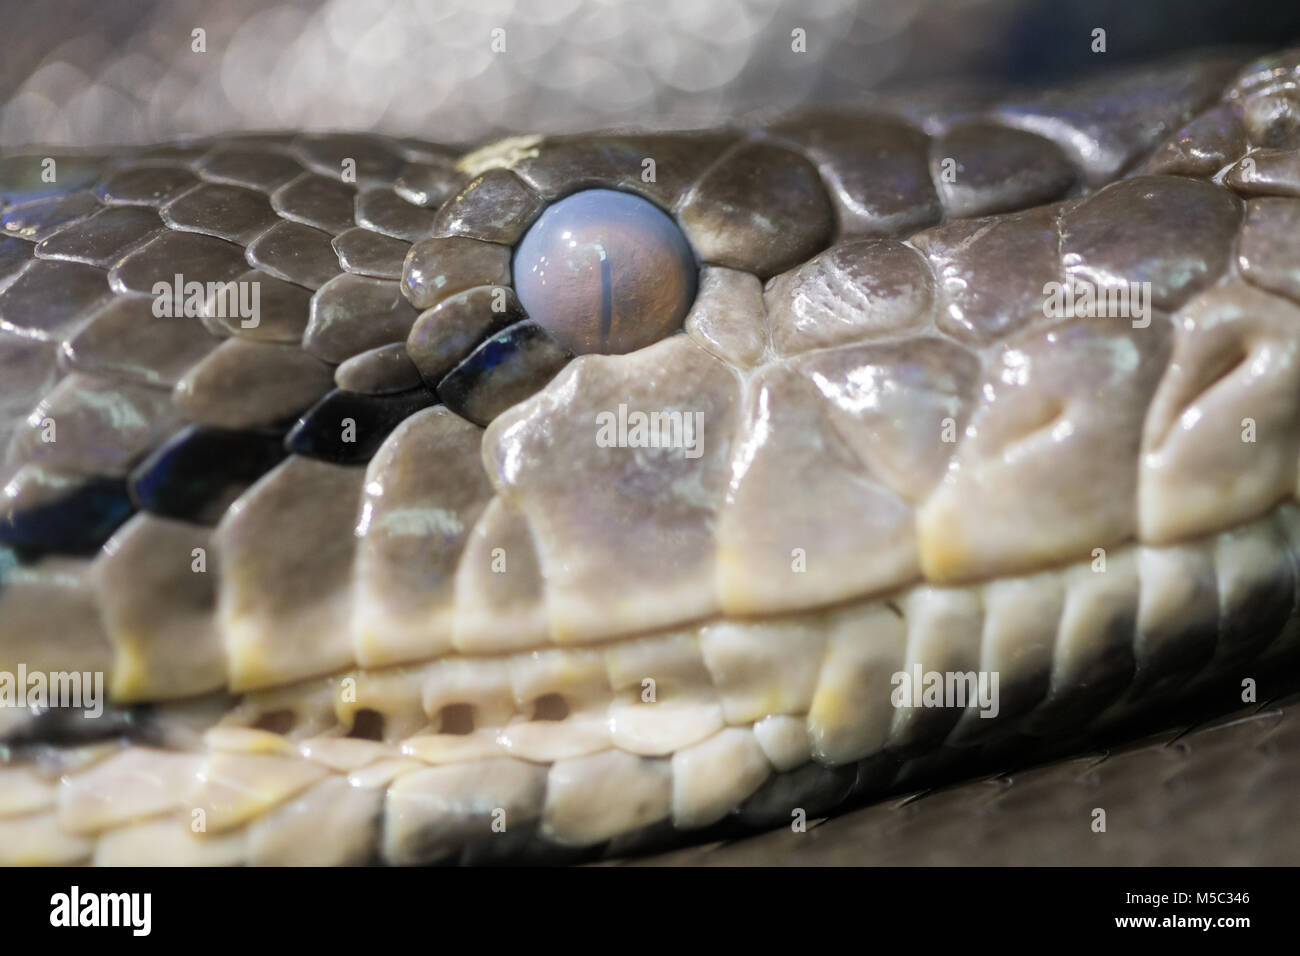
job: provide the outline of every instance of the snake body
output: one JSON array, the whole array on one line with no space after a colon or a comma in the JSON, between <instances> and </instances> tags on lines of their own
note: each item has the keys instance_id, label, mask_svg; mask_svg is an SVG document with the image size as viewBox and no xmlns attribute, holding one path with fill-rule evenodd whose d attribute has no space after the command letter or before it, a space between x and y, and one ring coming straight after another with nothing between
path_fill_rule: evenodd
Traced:
<instances>
[{"instance_id":1,"label":"snake body","mask_svg":"<svg viewBox=\"0 0 1300 956\"><path fill-rule=\"evenodd\" d=\"M0 157L0 435L6 443L0 560L0 671L105 673L112 705L101 719L0 708L0 861L7 863L404 863L579 859L824 814L836 806L966 774L1010 753L1065 752L1139 714L1277 676L1294 664L1300 579L1300 50L1255 59L1209 53L1041 93L947 106L882 100L858 114L807 114L722 130L514 138L468 150L377 136L267 134L108 152ZM684 330L624 355L555 356L520 347L516 364L429 383L428 316L452 297L510 285L510 250L547 204L589 186L638 193L673 215L703 265ZM595 421L618 408L701 414L701 453L597 445ZM153 314L155 282L259 282L262 319ZM896 674L996 673L998 706L898 707ZM1051 286L1149 296L1133 315L1047 314Z\"/></svg>"}]
</instances>

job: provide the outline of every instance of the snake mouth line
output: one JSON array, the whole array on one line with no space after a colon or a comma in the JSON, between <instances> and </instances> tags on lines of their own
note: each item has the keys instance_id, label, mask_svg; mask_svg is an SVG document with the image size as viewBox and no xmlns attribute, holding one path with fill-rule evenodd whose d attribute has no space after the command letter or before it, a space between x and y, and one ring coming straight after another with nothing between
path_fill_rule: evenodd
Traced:
<instances>
[{"instance_id":1,"label":"snake mouth line","mask_svg":"<svg viewBox=\"0 0 1300 956\"><path fill-rule=\"evenodd\" d=\"M1300 547L1300 513L1288 503L1249 525L1177 548L1120 550L1104 575L1085 565L969 589L916 588L854 606L763 623L717 622L692 631L623 640L599 649L557 649L505 658L445 659L422 665L348 673L205 705L215 723L204 731L203 703L160 704L135 719L144 746L109 745L85 770L65 766L58 819L95 845L100 862L131 859L147 836L179 852L163 821L131 824L130 786L146 770L165 787L149 796L155 810L196 805L224 838L205 847L255 859L263 813L342 783L373 795L346 844L355 861L378 857L390 862L471 861L491 845L474 836L480 811L449 810L439 795L463 785L498 795L529 821L535 850L557 859L654 850L692 830L696 837L733 836L779 823L792 799L816 816L897 793L1066 755L1184 714L1229 710L1242 699L1243 674L1276 696L1300 651L1295 639L1295 550ZM899 674L915 680L966 672L997 675L997 700L899 701ZM625 780L610 803L592 806L587 773ZM1187 604L1187 579L1208 572L1209 602ZM1284 549L1285 561L1268 560L1265 547Z\"/></svg>"}]
</instances>

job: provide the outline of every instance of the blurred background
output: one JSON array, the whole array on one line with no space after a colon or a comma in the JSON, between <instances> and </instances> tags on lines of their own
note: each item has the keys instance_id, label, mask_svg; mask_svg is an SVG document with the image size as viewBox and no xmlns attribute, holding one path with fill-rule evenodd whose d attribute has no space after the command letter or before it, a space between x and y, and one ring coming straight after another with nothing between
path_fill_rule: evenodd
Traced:
<instances>
[{"instance_id":1,"label":"blurred background","mask_svg":"<svg viewBox=\"0 0 1300 956\"><path fill-rule=\"evenodd\" d=\"M695 127L751 112L848 103L870 90L913 90L960 74L994 84L1068 80L1089 69L1141 61L1157 54L1223 42L1274 48L1300 37L1300 3L1235 0L714 0L0 0L5 43L0 60L0 146L138 143L191 135L255 129L365 129L457 143L517 131L556 132L615 125ZM1091 53L1091 34L1095 27L1107 29L1105 57ZM805 30L806 53L792 50L792 30ZM206 52L195 52L193 31L202 29Z\"/></svg>"}]
</instances>

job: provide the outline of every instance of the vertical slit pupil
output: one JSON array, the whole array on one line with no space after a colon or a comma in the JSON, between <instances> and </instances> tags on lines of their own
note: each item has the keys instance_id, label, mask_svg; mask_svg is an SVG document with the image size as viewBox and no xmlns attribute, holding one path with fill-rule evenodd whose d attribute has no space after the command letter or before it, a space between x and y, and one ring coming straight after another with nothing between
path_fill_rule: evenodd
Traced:
<instances>
[{"instance_id":1,"label":"vertical slit pupil","mask_svg":"<svg viewBox=\"0 0 1300 956\"><path fill-rule=\"evenodd\" d=\"M591 189L574 194L547 207L521 240L514 255L513 276L516 293L529 318L547 330L574 354L623 354L647 346L679 330L695 297L698 271L693 250L675 220L651 201L628 193L606 189Z\"/></svg>"}]
</instances>

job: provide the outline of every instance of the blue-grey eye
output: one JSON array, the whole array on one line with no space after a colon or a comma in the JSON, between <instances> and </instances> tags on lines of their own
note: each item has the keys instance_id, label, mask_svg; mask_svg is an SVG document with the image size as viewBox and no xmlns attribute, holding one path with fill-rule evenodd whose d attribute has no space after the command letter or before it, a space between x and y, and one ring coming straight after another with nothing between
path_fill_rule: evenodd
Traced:
<instances>
[{"instance_id":1,"label":"blue-grey eye","mask_svg":"<svg viewBox=\"0 0 1300 956\"><path fill-rule=\"evenodd\" d=\"M574 353L622 354L647 346L679 329L696 292L697 268L692 249L677 224L655 204L634 195L607 189L593 189L576 193L549 206L518 244L512 268L517 298L532 319L555 336Z\"/></svg>"}]
</instances>

